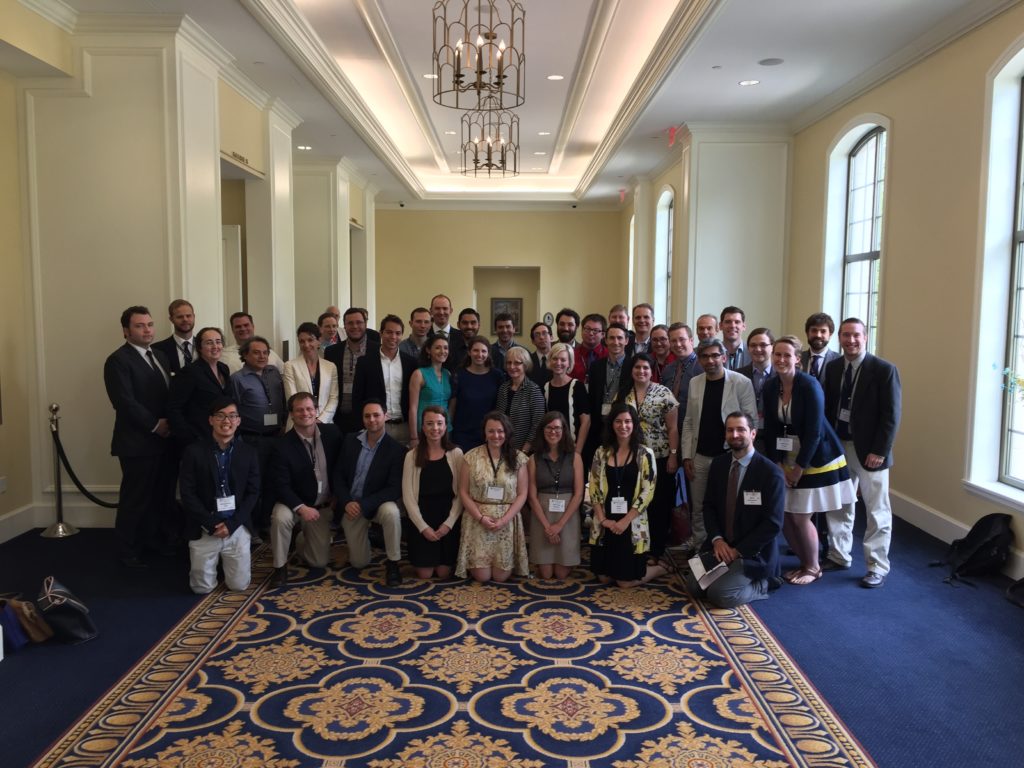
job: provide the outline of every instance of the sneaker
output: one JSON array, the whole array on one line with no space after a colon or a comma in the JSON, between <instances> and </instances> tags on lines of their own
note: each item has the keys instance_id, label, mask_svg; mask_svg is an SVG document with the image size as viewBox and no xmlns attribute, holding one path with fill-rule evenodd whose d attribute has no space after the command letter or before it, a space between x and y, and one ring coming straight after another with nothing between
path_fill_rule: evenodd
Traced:
<instances>
[{"instance_id":1,"label":"sneaker","mask_svg":"<svg viewBox=\"0 0 1024 768\"><path fill-rule=\"evenodd\" d=\"M844 565L830 559L826 559L820 563L820 570L824 572L841 571L850 569L851 565Z\"/></svg>"},{"instance_id":2,"label":"sneaker","mask_svg":"<svg viewBox=\"0 0 1024 768\"><path fill-rule=\"evenodd\" d=\"M385 584L389 587L395 587L400 586L402 582L402 578L398 561L393 561L387 560L386 565Z\"/></svg>"},{"instance_id":3,"label":"sneaker","mask_svg":"<svg viewBox=\"0 0 1024 768\"><path fill-rule=\"evenodd\" d=\"M883 586L885 581L885 575L870 570L860 581L861 586L867 588L879 588Z\"/></svg>"}]
</instances>

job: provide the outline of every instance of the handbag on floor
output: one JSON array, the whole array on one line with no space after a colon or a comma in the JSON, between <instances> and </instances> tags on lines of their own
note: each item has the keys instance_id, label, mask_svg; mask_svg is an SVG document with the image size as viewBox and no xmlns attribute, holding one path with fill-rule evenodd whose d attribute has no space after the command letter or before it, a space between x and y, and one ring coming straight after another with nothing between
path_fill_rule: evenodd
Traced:
<instances>
[{"instance_id":1,"label":"handbag on floor","mask_svg":"<svg viewBox=\"0 0 1024 768\"><path fill-rule=\"evenodd\" d=\"M53 637L53 630L37 610L34 603L11 596L11 597L0 598L0 608L10 609L28 640L34 643L41 643Z\"/></svg>"},{"instance_id":2,"label":"handbag on floor","mask_svg":"<svg viewBox=\"0 0 1024 768\"><path fill-rule=\"evenodd\" d=\"M48 576L44 580L37 603L37 607L52 628L56 638L64 642L75 644L90 640L98 636L98 631L90 616L88 607L68 589L52 576Z\"/></svg>"},{"instance_id":3,"label":"handbag on floor","mask_svg":"<svg viewBox=\"0 0 1024 768\"><path fill-rule=\"evenodd\" d=\"M22 629L14 609L6 602L0 609L0 630L2 628L3 648L6 652L14 653L20 650L30 642Z\"/></svg>"}]
</instances>

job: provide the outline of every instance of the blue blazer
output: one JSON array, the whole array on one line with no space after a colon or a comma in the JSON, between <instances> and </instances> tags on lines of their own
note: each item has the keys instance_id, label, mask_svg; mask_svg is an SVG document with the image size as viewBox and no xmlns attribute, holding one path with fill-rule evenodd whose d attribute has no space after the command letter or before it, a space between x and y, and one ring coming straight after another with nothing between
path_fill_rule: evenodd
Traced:
<instances>
[{"instance_id":1,"label":"blue blazer","mask_svg":"<svg viewBox=\"0 0 1024 768\"><path fill-rule=\"evenodd\" d=\"M778 575L779 567L776 539L782 527L784 512L785 483L782 471L766 457L755 452L740 485L735 506L734 537L732 541L725 540L742 555L744 574L753 581ZM730 451L713 459L710 467L703 510L707 536L703 549L709 551L713 549L713 540L717 537L725 538L725 507L729 473L733 456ZM761 504L746 504L743 491L756 491L761 493Z\"/></svg>"},{"instance_id":2,"label":"blue blazer","mask_svg":"<svg viewBox=\"0 0 1024 768\"><path fill-rule=\"evenodd\" d=\"M309 452L299 435L292 429L275 440L273 452L267 466L266 493L272 497L272 501L293 509L301 504L312 506L317 498L317 485L315 472ZM327 475L330 483L334 481L333 474L342 438L336 426L332 424L317 424L318 436L322 443L327 464Z\"/></svg>"},{"instance_id":3,"label":"blue blazer","mask_svg":"<svg viewBox=\"0 0 1024 768\"><path fill-rule=\"evenodd\" d=\"M852 440L857 457L863 466L869 453L885 457L882 465L875 470L864 467L865 471L878 471L889 468L893 462L892 450L901 417L901 383L898 371L892 364L871 354L866 354L857 377L851 405L850 426ZM824 390L826 394L825 414L831 425L837 428L842 382L846 358L840 356L826 366Z\"/></svg>"},{"instance_id":4,"label":"blue blazer","mask_svg":"<svg viewBox=\"0 0 1024 768\"><path fill-rule=\"evenodd\" d=\"M788 432L800 439L800 449L795 462L803 469L813 466L822 466L844 453L840 441L824 415L824 394L816 378L797 370L794 379L790 416L792 423ZM776 463L782 460L784 453L776 449L776 438L784 436L784 427L778 415L778 406L781 393L781 382L777 375L766 380L763 390L766 455Z\"/></svg>"},{"instance_id":5,"label":"blue blazer","mask_svg":"<svg viewBox=\"0 0 1024 768\"><path fill-rule=\"evenodd\" d=\"M359 502L364 516L373 519L380 505L389 501L396 502L402 497L402 476L406 449L387 433L383 434L368 469L361 498L354 498L351 491L359 456L362 450L362 444L358 438L359 433L348 433L344 437L339 456L334 465L332 486L337 502L337 510L342 511L347 503L354 500Z\"/></svg>"}]
</instances>

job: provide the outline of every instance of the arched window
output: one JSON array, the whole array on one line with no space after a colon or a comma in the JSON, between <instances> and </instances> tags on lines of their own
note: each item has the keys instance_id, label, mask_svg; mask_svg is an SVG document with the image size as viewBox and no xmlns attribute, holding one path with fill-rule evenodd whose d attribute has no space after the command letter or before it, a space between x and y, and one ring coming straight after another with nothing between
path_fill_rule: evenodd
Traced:
<instances>
[{"instance_id":1,"label":"arched window","mask_svg":"<svg viewBox=\"0 0 1024 768\"><path fill-rule=\"evenodd\" d=\"M884 196L886 149L886 131L880 127L874 127L859 140L848 156L847 188L842 317L857 317L863 320L867 327L869 351L874 352L878 325L878 305Z\"/></svg>"},{"instance_id":2,"label":"arched window","mask_svg":"<svg viewBox=\"0 0 1024 768\"><path fill-rule=\"evenodd\" d=\"M671 278L673 258L674 218L674 191L670 188L666 188L659 197L656 209L655 244L654 253L654 315L657 322L668 322L671 297Z\"/></svg>"}]
</instances>

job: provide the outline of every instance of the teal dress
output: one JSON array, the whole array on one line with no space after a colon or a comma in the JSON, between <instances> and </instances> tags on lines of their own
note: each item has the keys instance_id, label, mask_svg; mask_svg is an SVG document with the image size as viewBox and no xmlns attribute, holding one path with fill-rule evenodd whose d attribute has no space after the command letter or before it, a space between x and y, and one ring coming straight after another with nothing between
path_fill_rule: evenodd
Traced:
<instances>
[{"instance_id":1,"label":"teal dress","mask_svg":"<svg viewBox=\"0 0 1024 768\"><path fill-rule=\"evenodd\" d=\"M423 410L430 405L440 406L448 414L449 402L452 396L452 383L451 374L445 367L441 369L441 378L439 382L432 365L418 369L423 379L423 385L420 389L416 424L418 428L422 423ZM448 432L453 428L450 419L448 425Z\"/></svg>"}]
</instances>

